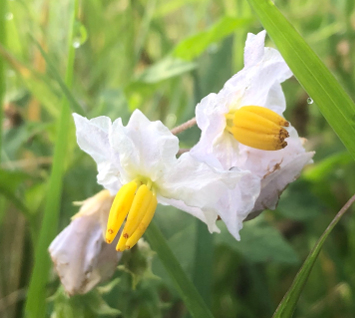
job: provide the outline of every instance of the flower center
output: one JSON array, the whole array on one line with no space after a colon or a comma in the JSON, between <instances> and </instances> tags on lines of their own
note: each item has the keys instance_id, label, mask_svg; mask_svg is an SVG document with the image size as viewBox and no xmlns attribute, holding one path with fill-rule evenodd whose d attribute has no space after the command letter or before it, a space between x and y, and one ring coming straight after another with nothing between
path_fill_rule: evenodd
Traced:
<instances>
[{"instance_id":1,"label":"flower center","mask_svg":"<svg viewBox=\"0 0 355 318\"><path fill-rule=\"evenodd\" d=\"M106 242L109 243L113 242L127 215L127 219L118 243L116 247L116 250L121 252L134 246L142 236L153 218L157 205L157 201L155 192L152 188L152 184L151 180L147 180L142 178L138 178L122 186L118 192L112 204L107 225L106 238Z\"/></svg>"},{"instance_id":2,"label":"flower center","mask_svg":"<svg viewBox=\"0 0 355 318\"><path fill-rule=\"evenodd\" d=\"M233 110L226 114L227 125L226 126L226 130L233 135L237 141L247 146L263 150L278 150L287 146L287 142L284 139L290 136L284 127L288 127L290 123L283 118L283 117L272 111L264 107L256 106L244 106L237 110Z\"/></svg>"}]
</instances>

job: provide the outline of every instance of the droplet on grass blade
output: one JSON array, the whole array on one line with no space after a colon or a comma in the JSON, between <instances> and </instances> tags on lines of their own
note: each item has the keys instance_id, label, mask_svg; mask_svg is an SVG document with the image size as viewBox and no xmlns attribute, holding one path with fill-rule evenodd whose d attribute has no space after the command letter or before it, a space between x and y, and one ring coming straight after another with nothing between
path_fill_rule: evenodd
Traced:
<instances>
[{"instance_id":1,"label":"droplet on grass blade","mask_svg":"<svg viewBox=\"0 0 355 318\"><path fill-rule=\"evenodd\" d=\"M307 97L307 104L310 104L308 105L313 104L313 99L309 97L308 99Z\"/></svg>"},{"instance_id":2,"label":"droplet on grass blade","mask_svg":"<svg viewBox=\"0 0 355 318\"><path fill-rule=\"evenodd\" d=\"M81 45L80 40L76 39L74 39L73 42L73 44L72 44L74 48L79 48Z\"/></svg>"},{"instance_id":3,"label":"droplet on grass blade","mask_svg":"<svg viewBox=\"0 0 355 318\"><path fill-rule=\"evenodd\" d=\"M84 25L79 21L75 21L74 31L73 44L72 44L74 48L78 48L85 43L88 37L87 31Z\"/></svg>"}]
</instances>

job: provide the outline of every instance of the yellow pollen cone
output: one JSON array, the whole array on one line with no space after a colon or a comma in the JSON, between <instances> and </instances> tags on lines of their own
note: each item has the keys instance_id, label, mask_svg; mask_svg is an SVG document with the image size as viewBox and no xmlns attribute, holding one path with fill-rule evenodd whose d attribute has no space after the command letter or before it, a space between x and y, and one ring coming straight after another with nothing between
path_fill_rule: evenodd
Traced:
<instances>
[{"instance_id":1,"label":"yellow pollen cone","mask_svg":"<svg viewBox=\"0 0 355 318\"><path fill-rule=\"evenodd\" d=\"M275 112L265 107L257 106L243 106L243 107L239 109L242 110L257 114L271 121L280 126L287 127L289 126L289 122L286 120L281 116Z\"/></svg>"},{"instance_id":2,"label":"yellow pollen cone","mask_svg":"<svg viewBox=\"0 0 355 318\"><path fill-rule=\"evenodd\" d=\"M133 233L137 228L141 222L148 208L153 195L149 188L144 184L138 188L129 213L127 219L123 232L122 236L128 239Z\"/></svg>"},{"instance_id":3,"label":"yellow pollen cone","mask_svg":"<svg viewBox=\"0 0 355 318\"><path fill-rule=\"evenodd\" d=\"M150 223L155 213L155 212L157 205L157 200L155 195L153 195L147 210L141 222L138 226L138 227L134 232L129 238L126 243L126 248L129 249L133 247L143 235Z\"/></svg>"},{"instance_id":4,"label":"yellow pollen cone","mask_svg":"<svg viewBox=\"0 0 355 318\"><path fill-rule=\"evenodd\" d=\"M236 140L245 145L262 150L278 150L286 147L287 143L284 139L290 136L285 128L290 124L281 116L267 108L258 106L245 106L226 115L227 123L226 130L232 134Z\"/></svg>"},{"instance_id":5,"label":"yellow pollen cone","mask_svg":"<svg viewBox=\"0 0 355 318\"><path fill-rule=\"evenodd\" d=\"M263 150L279 150L287 146L287 142L285 141L286 135L280 133L279 135L265 134L259 133L246 129L237 127L233 127L230 131L231 131L235 139L241 143L251 147Z\"/></svg>"},{"instance_id":6,"label":"yellow pollen cone","mask_svg":"<svg viewBox=\"0 0 355 318\"><path fill-rule=\"evenodd\" d=\"M126 248L126 246L127 238L123 237L123 236L122 234L119 240L117 245L116 246L116 250L119 252L123 252Z\"/></svg>"},{"instance_id":7,"label":"yellow pollen cone","mask_svg":"<svg viewBox=\"0 0 355 318\"><path fill-rule=\"evenodd\" d=\"M273 122L257 114L251 112L245 111L241 107L241 109L237 111L234 117L233 121L233 125L239 128L243 128L251 130L255 132L266 134L276 134L280 131L281 127Z\"/></svg>"},{"instance_id":8,"label":"yellow pollen cone","mask_svg":"<svg viewBox=\"0 0 355 318\"><path fill-rule=\"evenodd\" d=\"M110 210L107 226L106 235L106 242L111 243L114 239L116 235L128 213L132 205L135 196L135 192L137 188L137 182L133 181L127 184L123 185L118 192L114 200Z\"/></svg>"}]
</instances>

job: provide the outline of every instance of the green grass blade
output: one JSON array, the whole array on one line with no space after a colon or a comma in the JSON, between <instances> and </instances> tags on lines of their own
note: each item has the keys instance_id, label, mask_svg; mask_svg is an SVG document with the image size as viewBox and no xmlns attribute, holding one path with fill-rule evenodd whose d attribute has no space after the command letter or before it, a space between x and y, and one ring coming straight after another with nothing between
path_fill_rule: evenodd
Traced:
<instances>
[{"instance_id":1,"label":"green grass blade","mask_svg":"<svg viewBox=\"0 0 355 318\"><path fill-rule=\"evenodd\" d=\"M5 86L5 70L4 59L0 57L0 161L1 163L2 143L2 128L3 116L4 100L6 87ZM5 23L6 23L5 19L6 9L6 2L8 1L1 1L0 6L0 44L4 46L5 46L6 38L6 27Z\"/></svg>"},{"instance_id":2,"label":"green grass blade","mask_svg":"<svg viewBox=\"0 0 355 318\"><path fill-rule=\"evenodd\" d=\"M308 256L294 280L292 285L280 303L273 316L273 318L280 318L291 317L295 309L298 300L314 264L318 256L325 241L333 229L340 219L348 209L355 200L355 194L344 206L337 214L325 231L322 235L317 242L315 246Z\"/></svg>"},{"instance_id":3,"label":"green grass blade","mask_svg":"<svg viewBox=\"0 0 355 318\"><path fill-rule=\"evenodd\" d=\"M297 79L317 105L325 118L351 154L355 159L355 107L354 103L320 59L295 29L270 0L248 0L261 22L274 42Z\"/></svg>"},{"instance_id":4,"label":"green grass blade","mask_svg":"<svg viewBox=\"0 0 355 318\"><path fill-rule=\"evenodd\" d=\"M62 106L58 124L58 131L56 139L54 151L52 171L50 176L48 192L42 223L37 245L35 251L35 255L34 266L30 282L25 308L25 316L32 318L40 318L45 316L46 304L46 285L48 278L51 264L47 250L50 243L53 239L57 230L57 226L59 215L59 211L62 188L62 180L64 172L64 166L68 143L67 141L68 137L69 125L71 121L71 114L69 104L68 95L64 93L67 98L63 98ZM78 0L75 0L74 7L70 26L68 61L65 82L65 87L71 87L72 84L74 59L75 53L73 45L73 29L78 10Z\"/></svg>"},{"instance_id":5,"label":"green grass blade","mask_svg":"<svg viewBox=\"0 0 355 318\"><path fill-rule=\"evenodd\" d=\"M73 111L83 116L85 116L85 112L81 106L76 100L72 93L71 92L68 88L67 80L64 82L59 73L54 65L51 61L49 57L38 42L38 41L33 38L32 38L35 44L40 51L42 55L46 62L48 68L61 88ZM72 42L68 44L71 45L71 46L70 50L74 51L74 46L73 48L72 43ZM70 57L67 59L70 60ZM68 77L68 72L67 75Z\"/></svg>"},{"instance_id":6,"label":"green grass blade","mask_svg":"<svg viewBox=\"0 0 355 318\"><path fill-rule=\"evenodd\" d=\"M213 255L214 251L213 236L208 230L205 224L199 220L195 219L196 224L196 247L194 261L193 278L193 282L206 304L211 304L212 296L212 288L213 266Z\"/></svg>"},{"instance_id":7,"label":"green grass blade","mask_svg":"<svg viewBox=\"0 0 355 318\"><path fill-rule=\"evenodd\" d=\"M192 317L199 318L201 317L208 318L213 316L197 291L195 287L185 274L179 263L169 247L164 237L156 224L152 222L146 232L146 236L152 248L157 254L169 275Z\"/></svg>"},{"instance_id":8,"label":"green grass blade","mask_svg":"<svg viewBox=\"0 0 355 318\"><path fill-rule=\"evenodd\" d=\"M54 92L48 82L48 78L36 72L28 67L23 63L22 63L12 54L7 50L0 43L0 58L3 58L7 63L23 80L24 84L31 93L52 116L57 119L59 116L59 109L57 108L60 103L60 98Z\"/></svg>"}]
</instances>

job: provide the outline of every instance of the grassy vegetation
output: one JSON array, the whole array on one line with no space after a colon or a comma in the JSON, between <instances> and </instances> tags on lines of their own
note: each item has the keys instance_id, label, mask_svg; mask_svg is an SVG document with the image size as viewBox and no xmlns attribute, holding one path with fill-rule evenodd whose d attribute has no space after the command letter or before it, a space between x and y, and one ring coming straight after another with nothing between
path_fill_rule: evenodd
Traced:
<instances>
[{"instance_id":1,"label":"grassy vegetation","mask_svg":"<svg viewBox=\"0 0 355 318\"><path fill-rule=\"evenodd\" d=\"M37 266L38 290L39 303L44 305L42 315L56 317L117 317L120 310L122 317L187 317L186 308L158 257L149 250L126 252L112 280L85 295L66 298L55 272L45 273L49 258L45 251L50 240L66 226L78 209L71 202L84 200L101 190L96 181L96 165L76 144L74 124L66 108L84 113L88 118L103 115L113 118L122 117L125 124L134 109L139 108L152 120L160 120L171 128L193 117L195 104L208 93L219 91L225 81L242 68L244 42L248 32L257 33L263 28L246 0L133 0L78 1L78 10L74 12L74 1L7 0L0 2L0 103L3 107L0 180L0 316L5 318L22 317L33 269ZM184 270L196 285L215 317L271 317L312 247L339 210L355 192L354 161L317 107L315 98L313 103L296 79L292 78L282 85L287 99L286 117L308 141L305 148L316 151L314 164L306 168L301 177L285 190L276 211L265 211L256 219L245 223L240 242L235 241L221 224L222 233L207 237L200 223L190 216L173 208L160 206L154 218ZM322 1L298 0L275 0L276 5L320 58L353 100L355 96L355 9L353 0ZM338 224L328 238L310 275L296 309L296 317L349 318L355 315L355 217L349 212ZM195 127L179 135L181 148L191 147L199 139L199 130ZM346 120L353 129L355 116ZM269 37L266 45L275 46Z\"/></svg>"}]
</instances>

